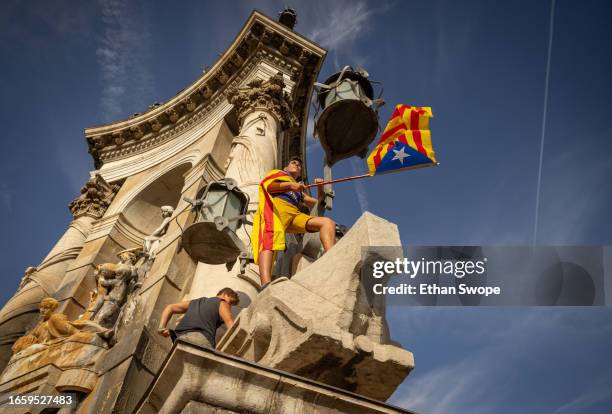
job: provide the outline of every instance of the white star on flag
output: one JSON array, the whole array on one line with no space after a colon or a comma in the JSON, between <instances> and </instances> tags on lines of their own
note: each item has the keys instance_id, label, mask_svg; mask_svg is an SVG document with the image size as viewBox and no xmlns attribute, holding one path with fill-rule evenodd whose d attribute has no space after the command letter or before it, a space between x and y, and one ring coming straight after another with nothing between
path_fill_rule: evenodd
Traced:
<instances>
[{"instance_id":1,"label":"white star on flag","mask_svg":"<svg viewBox=\"0 0 612 414\"><path fill-rule=\"evenodd\" d=\"M406 148L402 147L399 151L394 149L393 150L394 154L395 152L395 156L391 159L394 160L399 160L402 165L403 165L403 159L410 156L410 155L405 153L404 150Z\"/></svg>"}]
</instances>

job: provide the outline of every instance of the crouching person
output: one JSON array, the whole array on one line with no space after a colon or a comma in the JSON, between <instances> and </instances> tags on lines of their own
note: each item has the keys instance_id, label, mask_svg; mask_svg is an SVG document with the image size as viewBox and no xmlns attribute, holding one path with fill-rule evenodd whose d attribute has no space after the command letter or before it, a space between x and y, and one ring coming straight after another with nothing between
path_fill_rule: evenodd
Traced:
<instances>
[{"instance_id":1,"label":"crouching person","mask_svg":"<svg viewBox=\"0 0 612 414\"><path fill-rule=\"evenodd\" d=\"M238 293L227 287L220 290L216 297L210 298L203 297L189 301L185 301L168 305L162 311L158 333L163 336L167 337L171 335L171 331L166 327L173 314L184 314L183 319L179 323L174 330L176 337L202 347L215 348L216 344L216 330L223 322L229 330L233 324L233 317L231 311L231 307L239 303Z\"/></svg>"}]
</instances>

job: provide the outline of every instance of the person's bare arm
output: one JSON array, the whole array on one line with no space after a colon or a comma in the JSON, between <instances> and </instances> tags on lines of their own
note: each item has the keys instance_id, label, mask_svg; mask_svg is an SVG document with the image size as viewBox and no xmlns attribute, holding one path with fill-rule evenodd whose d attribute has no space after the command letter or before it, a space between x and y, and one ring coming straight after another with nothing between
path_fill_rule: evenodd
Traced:
<instances>
[{"instance_id":1,"label":"person's bare arm","mask_svg":"<svg viewBox=\"0 0 612 414\"><path fill-rule=\"evenodd\" d=\"M304 191L304 184L300 182L287 182L275 181L268 185L267 189L269 193L273 193L289 191L302 192Z\"/></svg>"},{"instance_id":2,"label":"person's bare arm","mask_svg":"<svg viewBox=\"0 0 612 414\"><path fill-rule=\"evenodd\" d=\"M318 200L304 193L303 194L303 201L305 205L309 208L313 208L316 204Z\"/></svg>"},{"instance_id":3,"label":"person's bare arm","mask_svg":"<svg viewBox=\"0 0 612 414\"><path fill-rule=\"evenodd\" d=\"M159 326L158 333L163 336L169 336L169 331L166 327L168 322L173 314L184 314L188 309L190 301L184 301L177 303L171 304L166 306L162 312Z\"/></svg>"},{"instance_id":4,"label":"person's bare arm","mask_svg":"<svg viewBox=\"0 0 612 414\"><path fill-rule=\"evenodd\" d=\"M228 330L229 329L231 328L234 322L232 313L231 312L231 307L228 303L223 300L221 300L219 306L219 315L224 322Z\"/></svg>"},{"instance_id":5,"label":"person's bare arm","mask_svg":"<svg viewBox=\"0 0 612 414\"><path fill-rule=\"evenodd\" d=\"M323 198L324 194L322 186L318 185L317 186L317 198L312 197L305 193L301 193L303 194L303 200L304 204L310 208L313 208L316 204L317 202ZM317 184L321 182L323 182L323 180L319 178L315 178L314 183Z\"/></svg>"},{"instance_id":6,"label":"person's bare arm","mask_svg":"<svg viewBox=\"0 0 612 414\"><path fill-rule=\"evenodd\" d=\"M150 236L156 237L160 237L164 235L172 218L170 217L165 217L162 223Z\"/></svg>"}]
</instances>

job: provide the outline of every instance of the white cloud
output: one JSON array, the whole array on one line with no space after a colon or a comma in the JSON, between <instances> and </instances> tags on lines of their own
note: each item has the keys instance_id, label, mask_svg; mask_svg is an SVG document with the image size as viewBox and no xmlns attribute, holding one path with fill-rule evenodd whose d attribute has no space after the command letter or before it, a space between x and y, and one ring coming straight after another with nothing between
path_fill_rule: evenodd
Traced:
<instances>
[{"instance_id":1,"label":"white cloud","mask_svg":"<svg viewBox=\"0 0 612 414\"><path fill-rule=\"evenodd\" d=\"M150 34L148 21L144 10L133 11L128 7L136 5L115 0L101 0L100 4L104 26L103 34L99 38L96 52L101 72L102 83L101 112L105 122L115 121L128 115L127 111L133 112L142 111L146 100L150 98L153 90L150 69Z\"/></svg>"},{"instance_id":2,"label":"white cloud","mask_svg":"<svg viewBox=\"0 0 612 414\"><path fill-rule=\"evenodd\" d=\"M354 45L357 40L368 33L374 15L382 11L386 11L386 6L381 10L372 8L364 1L356 1L341 0L337 1L317 3L314 11L315 17L312 29L308 32L307 37L320 44L328 50L336 70L347 64L355 66L364 66L367 61L367 56L361 55L355 50Z\"/></svg>"},{"instance_id":3,"label":"white cloud","mask_svg":"<svg viewBox=\"0 0 612 414\"><path fill-rule=\"evenodd\" d=\"M593 389L588 389L582 394L561 406L554 411L554 414L561 414L580 413L589 412L588 408L595 404L611 397L612 395L612 389L610 386L612 379L608 377L600 380Z\"/></svg>"},{"instance_id":4,"label":"white cloud","mask_svg":"<svg viewBox=\"0 0 612 414\"><path fill-rule=\"evenodd\" d=\"M487 413L498 412L510 398L518 398L517 390L512 391L511 382L521 380L517 370L529 363L529 358L544 354L562 338L579 338L583 341L598 341L612 333L612 324L607 322L608 316L595 309L579 312L569 308L526 308L513 310L486 308L462 308L459 315L456 308L439 308L412 307L390 309L394 312L391 318L395 326L412 326L412 333L427 330L443 331L450 345L479 337L470 353L453 358L454 362L420 373L417 354L415 372L409 376L390 399L390 403L423 413ZM612 390L609 383L612 379L609 375L596 381L580 384L587 390L576 389L576 394L559 396L570 400L558 408L554 413L563 414L586 412L588 407L610 397ZM510 397L509 392L516 393ZM408 342L405 347L411 348Z\"/></svg>"},{"instance_id":5,"label":"white cloud","mask_svg":"<svg viewBox=\"0 0 612 414\"><path fill-rule=\"evenodd\" d=\"M312 29L308 37L319 43L323 46L332 50L336 50L355 41L359 36L364 34L368 29L368 22L373 12L364 1L353 2L351 1L335 1L327 4L327 7L322 7L320 11L320 24ZM326 20L323 16L327 16Z\"/></svg>"}]
</instances>

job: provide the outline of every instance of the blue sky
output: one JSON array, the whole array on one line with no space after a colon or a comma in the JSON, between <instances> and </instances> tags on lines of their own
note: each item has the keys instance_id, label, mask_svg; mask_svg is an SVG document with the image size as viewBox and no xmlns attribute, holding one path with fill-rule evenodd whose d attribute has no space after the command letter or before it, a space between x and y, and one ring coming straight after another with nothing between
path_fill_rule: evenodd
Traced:
<instances>
[{"instance_id":1,"label":"blue sky","mask_svg":"<svg viewBox=\"0 0 612 414\"><path fill-rule=\"evenodd\" d=\"M542 125L551 1L376 1L291 2L298 12L297 31L321 43L330 51L320 76L322 80L345 64L367 67L372 79L383 82L387 106L380 111L383 125L396 103L433 106L432 137L441 166L338 185L333 219L349 225L366 209L399 224L403 244L480 244L523 245L533 243L541 138L544 129L537 244L612 245L612 133L611 120L612 66L611 5L606 0L556 1L546 122ZM0 303L11 297L26 267L38 264L65 229L70 219L67 203L75 197L93 165L86 148L82 129L142 112L155 101L165 101L194 80L228 46L254 7L274 17L285 1L229 2L184 1L179 3L149 2L8 1L0 3L0 48L3 59L0 80L0 119L3 130L0 170L0 205L4 235L1 246L4 273ZM391 399L393 403L425 413L603 413L612 412L612 313L609 308L578 309L560 308L399 308L388 309L392 335L415 354L417 367ZM311 179L322 170L322 152L316 140L308 139L308 166ZM333 174L338 177L366 171L363 161L355 159L338 163Z\"/></svg>"}]
</instances>

